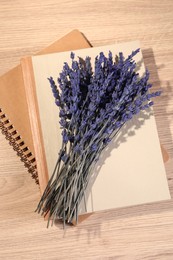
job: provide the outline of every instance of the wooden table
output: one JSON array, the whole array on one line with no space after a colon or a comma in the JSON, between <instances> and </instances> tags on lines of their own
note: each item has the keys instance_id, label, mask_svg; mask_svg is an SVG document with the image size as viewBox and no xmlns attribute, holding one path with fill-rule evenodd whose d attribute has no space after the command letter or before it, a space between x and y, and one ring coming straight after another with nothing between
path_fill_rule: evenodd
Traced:
<instances>
[{"instance_id":1,"label":"wooden table","mask_svg":"<svg viewBox=\"0 0 173 260\"><path fill-rule=\"evenodd\" d=\"M169 154L169 161L165 164L171 196L173 193L173 0L138 1L130 0L117 1L87 0L65 1L45 0L39 1L27 0L23 1L17 0L0 0L0 75L18 64L21 56L32 54L59 38L71 30L77 28L82 31L94 46L109 44L137 39L141 41L141 46L144 57L144 62L151 72L151 81L157 88L161 87L164 91L162 97L157 100L155 106L156 117L160 141ZM173 200L169 201L113 210L95 214L81 224L76 227L68 227L64 233L60 225L46 229L46 223L34 211L40 196L38 188L19 159L2 134L0 134L0 255L0 259L14 259L18 260L45 259L66 259L92 259L111 259L153 259L162 260L173 259Z\"/></svg>"}]
</instances>

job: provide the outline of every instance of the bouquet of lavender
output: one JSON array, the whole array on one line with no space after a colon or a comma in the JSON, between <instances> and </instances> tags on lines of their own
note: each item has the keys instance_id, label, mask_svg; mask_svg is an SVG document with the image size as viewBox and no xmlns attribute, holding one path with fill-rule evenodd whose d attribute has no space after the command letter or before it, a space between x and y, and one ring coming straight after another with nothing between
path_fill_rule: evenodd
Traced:
<instances>
[{"instance_id":1,"label":"bouquet of lavender","mask_svg":"<svg viewBox=\"0 0 173 260\"><path fill-rule=\"evenodd\" d=\"M149 73L146 69L145 74L141 79L136 71L136 64L133 58L139 51L139 48L125 59L122 53L114 59L110 51L107 58L102 51L95 59L94 72L91 63L90 57L86 57L85 60L79 58L75 61L75 55L71 52L71 65L64 63L63 69L58 78L58 88L52 77L48 78L54 96L56 105L59 107L59 113L60 123L62 130L62 147L53 173L42 196L37 208L38 212L42 211L43 216L48 214L48 225L51 218L53 223L56 218L62 219L64 224L72 222L75 217L77 222L78 214L78 207L83 195L85 198L85 190L89 181L94 165L102 152L108 144L116 135L123 125L135 115L153 105L152 98L160 95L160 91L149 93L148 90L153 86L148 83Z\"/></svg>"}]
</instances>

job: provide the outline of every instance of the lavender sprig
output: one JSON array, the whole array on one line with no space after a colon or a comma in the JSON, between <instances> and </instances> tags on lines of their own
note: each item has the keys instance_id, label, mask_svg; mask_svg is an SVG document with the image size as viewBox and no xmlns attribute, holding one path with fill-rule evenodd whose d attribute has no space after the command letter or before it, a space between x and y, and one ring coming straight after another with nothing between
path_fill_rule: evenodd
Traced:
<instances>
[{"instance_id":1,"label":"lavender sprig","mask_svg":"<svg viewBox=\"0 0 173 260\"><path fill-rule=\"evenodd\" d=\"M133 57L139 52L139 48L130 54L126 60L122 52L114 59L110 51L107 58L102 51L95 59L94 72L91 63L91 58L86 56L85 60L79 58L75 61L75 54L71 52L71 65L65 63L61 72L57 80L57 85L52 77L48 78L54 96L56 105L59 107L59 122L62 129L62 145L52 177L51 177L39 203L37 209L38 212L42 211L43 215L49 215L48 225L51 218L54 223L56 218L63 220L64 226L66 222L71 223L74 218L78 219L78 207L83 196L85 197L85 191L93 170L94 165L102 152L108 144L117 134L123 125L141 111L149 108L154 103L151 99L160 95L161 91L151 92L148 91L153 86L148 82L149 78L149 73L146 69L144 76L140 78L136 70L136 63Z\"/></svg>"}]
</instances>

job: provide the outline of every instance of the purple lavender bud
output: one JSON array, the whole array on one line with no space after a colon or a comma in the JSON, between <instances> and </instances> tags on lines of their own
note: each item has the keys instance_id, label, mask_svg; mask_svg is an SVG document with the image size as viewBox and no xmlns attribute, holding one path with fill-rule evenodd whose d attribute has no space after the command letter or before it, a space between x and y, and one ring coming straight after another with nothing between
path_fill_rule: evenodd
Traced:
<instances>
[{"instance_id":1,"label":"purple lavender bud","mask_svg":"<svg viewBox=\"0 0 173 260\"><path fill-rule=\"evenodd\" d=\"M106 146L111 140L110 138L105 138L103 141L103 142Z\"/></svg>"},{"instance_id":2,"label":"purple lavender bud","mask_svg":"<svg viewBox=\"0 0 173 260\"><path fill-rule=\"evenodd\" d=\"M152 100L150 103L149 101L149 106L153 106L154 104L154 102Z\"/></svg>"},{"instance_id":3,"label":"purple lavender bud","mask_svg":"<svg viewBox=\"0 0 173 260\"><path fill-rule=\"evenodd\" d=\"M94 123L90 125L92 129L94 129L98 126L96 125L98 124Z\"/></svg>"},{"instance_id":4,"label":"purple lavender bud","mask_svg":"<svg viewBox=\"0 0 173 260\"><path fill-rule=\"evenodd\" d=\"M142 105L142 102L139 98L134 101L135 105L139 107L140 106Z\"/></svg>"},{"instance_id":5,"label":"purple lavender bud","mask_svg":"<svg viewBox=\"0 0 173 260\"><path fill-rule=\"evenodd\" d=\"M96 150L97 152L98 146L96 144L92 144L91 149L91 151L95 152Z\"/></svg>"},{"instance_id":6,"label":"purple lavender bud","mask_svg":"<svg viewBox=\"0 0 173 260\"><path fill-rule=\"evenodd\" d=\"M77 61L73 61L72 64L72 68L73 70L77 70L79 68L78 63Z\"/></svg>"},{"instance_id":7,"label":"purple lavender bud","mask_svg":"<svg viewBox=\"0 0 173 260\"><path fill-rule=\"evenodd\" d=\"M139 107L135 107L135 108L133 112L134 114L138 114L140 111Z\"/></svg>"},{"instance_id":8,"label":"purple lavender bud","mask_svg":"<svg viewBox=\"0 0 173 260\"><path fill-rule=\"evenodd\" d=\"M146 95L147 100L150 100L153 96L153 94L150 94L150 93Z\"/></svg>"},{"instance_id":9,"label":"purple lavender bud","mask_svg":"<svg viewBox=\"0 0 173 260\"><path fill-rule=\"evenodd\" d=\"M68 138L67 131L65 129L62 131L63 141L65 144L67 143L69 139Z\"/></svg>"},{"instance_id":10,"label":"purple lavender bud","mask_svg":"<svg viewBox=\"0 0 173 260\"><path fill-rule=\"evenodd\" d=\"M74 141L74 135L70 135L69 138L69 140L72 144Z\"/></svg>"},{"instance_id":11,"label":"purple lavender bud","mask_svg":"<svg viewBox=\"0 0 173 260\"><path fill-rule=\"evenodd\" d=\"M133 58L140 50L140 48L139 48L134 51L132 51L132 52L128 57L127 59L129 60Z\"/></svg>"},{"instance_id":12,"label":"purple lavender bud","mask_svg":"<svg viewBox=\"0 0 173 260\"><path fill-rule=\"evenodd\" d=\"M126 115L128 116L128 120L132 119L133 115L133 114L134 113L130 112Z\"/></svg>"},{"instance_id":13,"label":"purple lavender bud","mask_svg":"<svg viewBox=\"0 0 173 260\"><path fill-rule=\"evenodd\" d=\"M67 128L67 124L66 120L62 117L59 122L62 127L63 128Z\"/></svg>"},{"instance_id":14,"label":"purple lavender bud","mask_svg":"<svg viewBox=\"0 0 173 260\"><path fill-rule=\"evenodd\" d=\"M53 93L54 98L57 99L59 98L59 93L55 92L57 93Z\"/></svg>"},{"instance_id":15,"label":"purple lavender bud","mask_svg":"<svg viewBox=\"0 0 173 260\"><path fill-rule=\"evenodd\" d=\"M65 155L61 156L61 160L65 163L66 163L69 157L67 154L63 154Z\"/></svg>"},{"instance_id":16,"label":"purple lavender bud","mask_svg":"<svg viewBox=\"0 0 173 260\"><path fill-rule=\"evenodd\" d=\"M155 96L160 96L162 92L163 91L157 91L156 93L155 91Z\"/></svg>"},{"instance_id":17,"label":"purple lavender bud","mask_svg":"<svg viewBox=\"0 0 173 260\"><path fill-rule=\"evenodd\" d=\"M81 151L81 149L78 143L74 148L74 152L80 153Z\"/></svg>"},{"instance_id":18,"label":"purple lavender bud","mask_svg":"<svg viewBox=\"0 0 173 260\"><path fill-rule=\"evenodd\" d=\"M55 99L55 104L60 107L61 106L61 102L57 99L56 101Z\"/></svg>"},{"instance_id":19,"label":"purple lavender bud","mask_svg":"<svg viewBox=\"0 0 173 260\"><path fill-rule=\"evenodd\" d=\"M118 120L115 124L116 128L117 128L121 127L122 123L119 121Z\"/></svg>"},{"instance_id":20,"label":"purple lavender bud","mask_svg":"<svg viewBox=\"0 0 173 260\"><path fill-rule=\"evenodd\" d=\"M113 129L109 128L108 127L105 131L106 134L111 135L113 131Z\"/></svg>"},{"instance_id":21,"label":"purple lavender bud","mask_svg":"<svg viewBox=\"0 0 173 260\"><path fill-rule=\"evenodd\" d=\"M74 59L75 57L74 51L73 53L72 51L70 55L71 59Z\"/></svg>"},{"instance_id":22,"label":"purple lavender bud","mask_svg":"<svg viewBox=\"0 0 173 260\"><path fill-rule=\"evenodd\" d=\"M66 115L65 111L61 109L59 113L60 118L61 117L64 117Z\"/></svg>"}]
</instances>

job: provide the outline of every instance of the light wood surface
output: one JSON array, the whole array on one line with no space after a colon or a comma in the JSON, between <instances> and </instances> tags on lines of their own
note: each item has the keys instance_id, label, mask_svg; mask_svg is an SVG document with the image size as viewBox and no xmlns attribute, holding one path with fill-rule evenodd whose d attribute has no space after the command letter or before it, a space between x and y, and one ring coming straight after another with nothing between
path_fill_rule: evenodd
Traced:
<instances>
[{"instance_id":1,"label":"light wood surface","mask_svg":"<svg viewBox=\"0 0 173 260\"><path fill-rule=\"evenodd\" d=\"M117 1L87 0L65 1L45 0L40 1L26 0L0 0L0 75L17 65L22 56L32 54L59 38L71 30L77 28L82 31L94 46L132 40L140 40L145 63L151 72L151 80L156 88L160 87L164 90L162 96L156 101L155 110L160 141L169 154L169 159L165 164L171 196L173 196L173 46L173 0L138 1L130 0ZM164 259L173 259L173 200L164 202L113 210L92 215L77 227L68 227L64 232L60 224L46 230L46 223L34 211L40 196L39 190L19 159L2 134L0 135L0 259L14 259L18 260L45 259L105 259L128 259Z\"/></svg>"}]
</instances>

